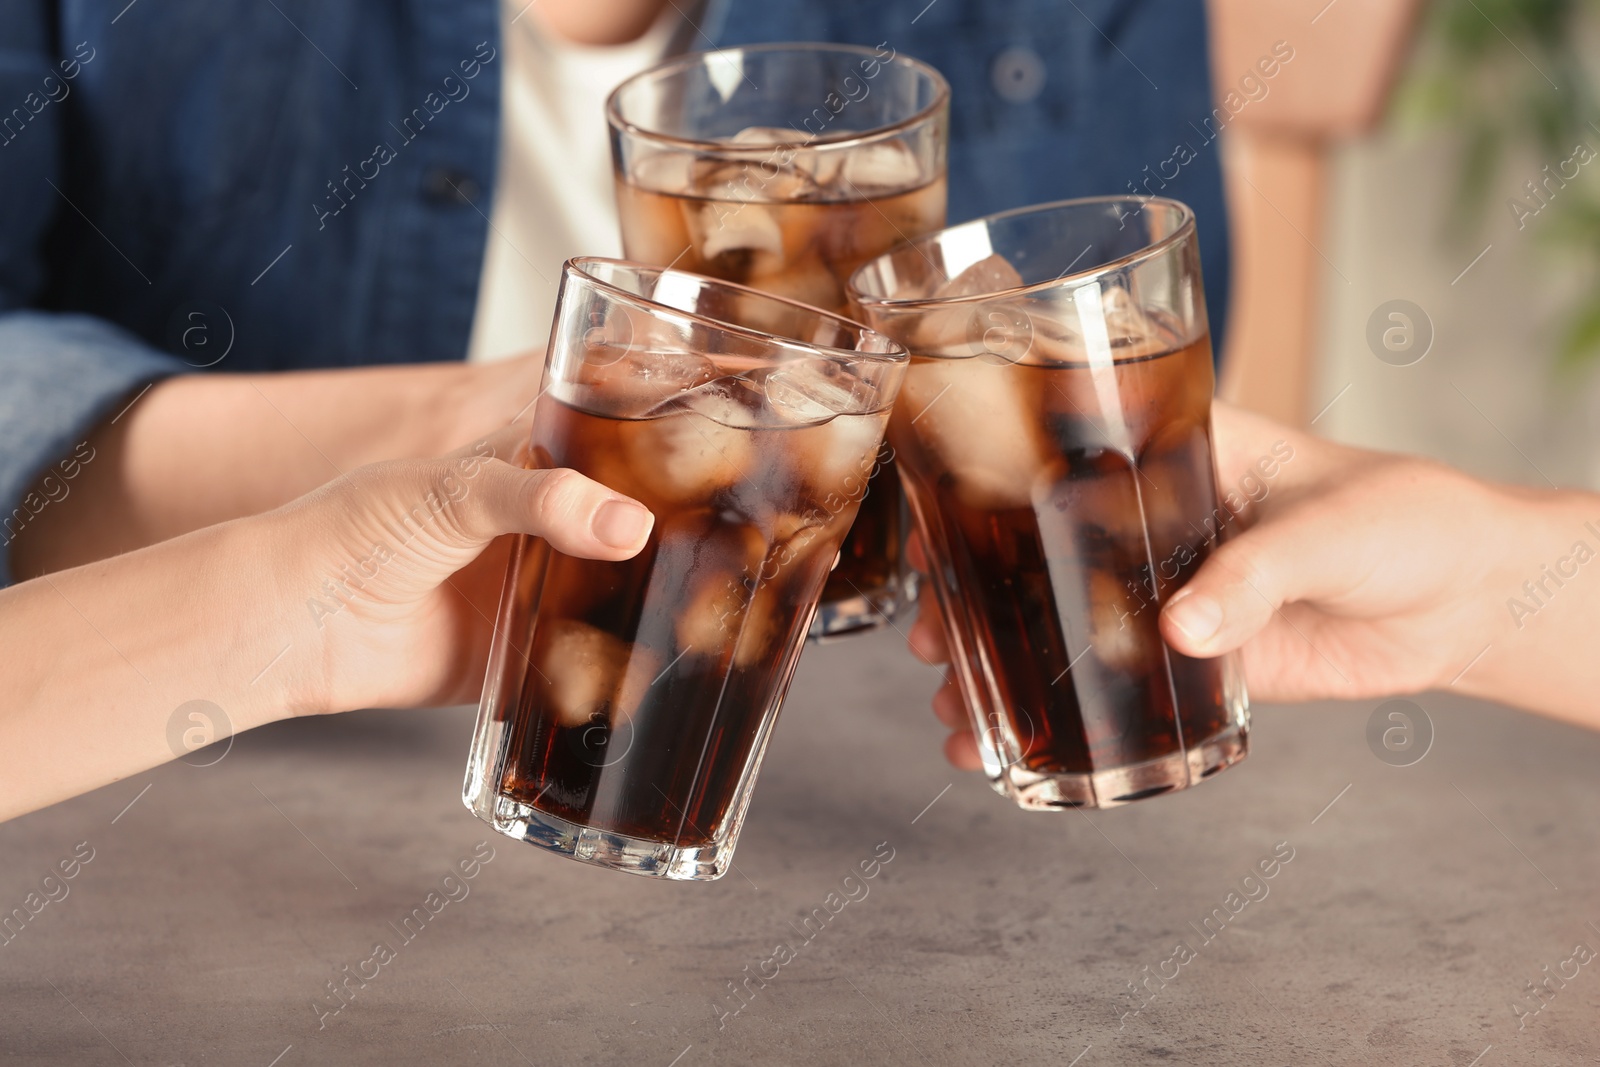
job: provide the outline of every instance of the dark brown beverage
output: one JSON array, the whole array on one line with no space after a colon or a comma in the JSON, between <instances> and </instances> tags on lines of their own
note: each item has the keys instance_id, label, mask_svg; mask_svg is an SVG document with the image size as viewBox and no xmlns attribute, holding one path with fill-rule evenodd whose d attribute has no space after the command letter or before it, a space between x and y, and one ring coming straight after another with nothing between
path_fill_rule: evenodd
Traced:
<instances>
[{"instance_id":1,"label":"dark brown beverage","mask_svg":"<svg viewBox=\"0 0 1600 1067\"><path fill-rule=\"evenodd\" d=\"M655 521L641 552L620 563L575 559L527 536L513 546L495 625L462 796L470 810L503 834L581 862L654 877L711 881L728 871L771 730L807 637L823 582L855 514L909 361L904 347L845 318L702 275L586 256L566 262L526 461L533 467L573 469L640 502Z\"/></svg>"},{"instance_id":2,"label":"dark brown beverage","mask_svg":"<svg viewBox=\"0 0 1600 1067\"><path fill-rule=\"evenodd\" d=\"M1169 649L1158 632L1159 608L1210 554L1225 516L1218 503L1211 469L1209 337L1184 346L1129 355L1093 365L1064 359L1017 366L992 357L914 359L890 428L912 505L931 541L931 556L950 568L937 583L947 611L960 615L967 666L1018 757L1016 770L1047 776L1096 774L1190 751L1233 727L1220 660L1194 660Z\"/></svg>"},{"instance_id":3,"label":"dark brown beverage","mask_svg":"<svg viewBox=\"0 0 1600 1067\"><path fill-rule=\"evenodd\" d=\"M749 160L687 159L680 155L661 155L637 162L634 179L618 175L617 194L626 256L642 262L665 265L744 284L838 313L850 313L843 283L859 266L902 241L929 233L944 225L946 194L945 177L922 183L918 162L899 140L866 145L853 153L818 158L798 147L773 143L794 132L747 130L744 142L769 146L751 149ZM892 613L899 594L903 529L901 495L889 458L873 480L822 594L824 617L832 605L855 601L858 607L824 628L829 635L877 625L885 612Z\"/></svg>"},{"instance_id":4,"label":"dark brown beverage","mask_svg":"<svg viewBox=\"0 0 1600 1067\"><path fill-rule=\"evenodd\" d=\"M861 265L904 240L930 233L944 224L946 191L944 178L911 187L848 184L820 185L794 163L781 170L760 160L687 164L689 186L676 192L646 187L618 176L617 195L625 255L640 262L660 264L744 284L840 314L849 310L843 282ZM918 181L915 160L905 161L905 176ZM875 146L897 159L898 145Z\"/></svg>"},{"instance_id":5,"label":"dark brown beverage","mask_svg":"<svg viewBox=\"0 0 1600 1067\"><path fill-rule=\"evenodd\" d=\"M1181 202L1105 196L1022 208L966 223L893 251L861 268L848 284L866 322L905 344L912 357L889 433L925 545L959 689L972 721L985 774L995 788L1028 809L1114 805L1188 787L1246 757L1249 709L1236 654L1199 662L1171 650L1160 635L1159 612L1211 553L1232 514L1218 506L1210 431L1213 372L1193 214Z\"/></svg>"},{"instance_id":6,"label":"dark brown beverage","mask_svg":"<svg viewBox=\"0 0 1600 1067\"><path fill-rule=\"evenodd\" d=\"M647 547L631 561L605 562L569 558L532 539L519 554L505 631L513 636L512 663L520 656L532 669L515 672L521 689L503 698L509 733L500 786L501 796L593 830L684 847L713 843L732 814L774 704L785 690L817 595L852 519L886 414L842 415L785 423L771 411L783 392L769 375L763 388L739 378L717 378L642 418L611 418L546 397L536 419L534 465L574 468L648 505L657 519ZM818 415L802 395L788 414Z\"/></svg>"}]
</instances>

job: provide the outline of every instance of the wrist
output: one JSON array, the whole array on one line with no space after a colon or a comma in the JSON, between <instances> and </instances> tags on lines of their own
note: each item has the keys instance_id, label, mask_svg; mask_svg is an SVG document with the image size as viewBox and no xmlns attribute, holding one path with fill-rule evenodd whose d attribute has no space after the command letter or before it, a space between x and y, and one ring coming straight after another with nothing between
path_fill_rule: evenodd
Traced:
<instances>
[{"instance_id":1,"label":"wrist","mask_svg":"<svg viewBox=\"0 0 1600 1067\"><path fill-rule=\"evenodd\" d=\"M1484 622L1469 656L1484 650L1481 659L1463 674L1454 688L1477 697L1572 717L1570 712L1590 706L1600 673L1585 647L1600 618L1600 495L1572 490L1551 491L1481 483L1490 520L1468 544L1494 562L1471 595Z\"/></svg>"},{"instance_id":2,"label":"wrist","mask_svg":"<svg viewBox=\"0 0 1600 1067\"><path fill-rule=\"evenodd\" d=\"M248 522L218 526L0 591L0 643L10 654L0 691L0 819L121 779L231 734L323 707L314 646L303 640L287 592L295 587L274 575L282 560Z\"/></svg>"},{"instance_id":3,"label":"wrist","mask_svg":"<svg viewBox=\"0 0 1600 1067\"><path fill-rule=\"evenodd\" d=\"M243 720L234 724L241 730L280 719L332 711L323 642L307 605L317 590L304 530L298 530L277 511L212 527L191 536L212 542L204 546L210 603L225 616L215 620L210 642L226 648L216 671L221 688L233 696Z\"/></svg>"}]
</instances>

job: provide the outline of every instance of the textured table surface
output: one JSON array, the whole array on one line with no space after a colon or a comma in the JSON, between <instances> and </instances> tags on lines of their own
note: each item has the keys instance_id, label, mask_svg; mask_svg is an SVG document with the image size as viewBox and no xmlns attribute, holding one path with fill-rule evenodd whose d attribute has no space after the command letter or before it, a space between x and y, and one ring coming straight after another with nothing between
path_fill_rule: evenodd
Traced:
<instances>
[{"instance_id":1,"label":"textured table surface","mask_svg":"<svg viewBox=\"0 0 1600 1067\"><path fill-rule=\"evenodd\" d=\"M670 884L589 868L499 837L468 814L457 799L471 724L467 711L371 713L281 724L240 738L214 766L174 765L0 826L0 915L21 908L0 945L0 1062L85 1064L658 1064L743 1063L1107 1064L1569 1064L1600 1056L1600 906L1600 736L1444 696L1419 697L1436 734L1421 762L1399 768L1377 758L1366 734L1374 704L1257 710L1252 757L1196 790L1107 812L1024 813L943 763L927 700L936 683L891 634L807 651L759 785L733 873L715 884ZM874 855L893 855L869 882L844 878ZM444 879L464 859L474 879ZM44 882L64 861L75 877Z\"/></svg>"}]
</instances>

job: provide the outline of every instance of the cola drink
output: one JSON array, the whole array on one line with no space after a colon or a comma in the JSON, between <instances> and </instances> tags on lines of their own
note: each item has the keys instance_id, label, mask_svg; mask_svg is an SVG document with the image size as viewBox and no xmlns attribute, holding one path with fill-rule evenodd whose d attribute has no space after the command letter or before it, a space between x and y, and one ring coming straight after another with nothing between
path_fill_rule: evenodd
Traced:
<instances>
[{"instance_id":1,"label":"cola drink","mask_svg":"<svg viewBox=\"0 0 1600 1067\"><path fill-rule=\"evenodd\" d=\"M529 466L573 469L646 505L656 520L643 551L621 562L576 559L533 537L521 537L511 553L463 795L470 809L509 836L588 862L668 878L711 879L727 871L770 730L800 655L824 583L864 494L907 363L905 349L847 319L706 277L612 260L584 259L567 263L530 443Z\"/></svg>"},{"instance_id":2,"label":"cola drink","mask_svg":"<svg viewBox=\"0 0 1600 1067\"><path fill-rule=\"evenodd\" d=\"M1093 371L1085 365L1015 366L977 361L960 368L914 360L893 434L908 492L935 544L963 546L949 553L955 610L971 620L975 657L1015 746L1018 769L1042 775L1083 774L1150 761L1222 734L1231 723L1219 660L1194 660L1168 648L1157 630L1159 606L1213 551L1220 507L1210 479L1209 391L1185 385L1207 380L1212 357L1208 337L1182 347L1112 365L1115 392L1143 400L1112 422L1095 418ZM952 434L955 422L982 406L986 423L1004 410L1019 421L981 432L1007 436L1004 447L947 454L918 447L910 420L945 386L967 393L961 400L947 395L918 420L928 434Z\"/></svg>"},{"instance_id":3,"label":"cola drink","mask_svg":"<svg viewBox=\"0 0 1600 1067\"><path fill-rule=\"evenodd\" d=\"M804 637L814 605L856 508L848 485L858 483L883 433L886 412L836 416L825 424L777 426L718 380L708 384L711 399L682 397L644 419L614 418L555 402L542 407L536 421L535 466L577 469L650 506L656 522L647 547L630 561L604 562L564 556L538 541L518 566L519 615L538 614L522 648L531 667L512 705L501 795L595 830L684 847L707 845L730 814L775 698L785 688L794 663L781 653Z\"/></svg>"},{"instance_id":4,"label":"cola drink","mask_svg":"<svg viewBox=\"0 0 1600 1067\"><path fill-rule=\"evenodd\" d=\"M943 227L947 197L944 154L947 89L936 71L901 55L846 46L775 45L675 59L618 87L607 109L612 122L617 197L624 249L629 258L734 281L832 311L849 314L844 282L859 266L895 245ZM902 603L912 574L903 566L904 509L891 454L886 452L824 591L814 636L835 636L885 626ZM717 74L736 68L745 76L725 85ZM728 125L748 121L787 121L793 125ZM814 113L812 98L829 106Z\"/></svg>"},{"instance_id":5,"label":"cola drink","mask_svg":"<svg viewBox=\"0 0 1600 1067\"><path fill-rule=\"evenodd\" d=\"M1169 647L1159 633L1159 611L1232 531L1233 514L1217 498L1211 437L1212 353L1198 292L1192 216L1175 201L1166 209L1086 200L1023 210L972 223L877 261L853 278L868 322L907 344L913 359L889 428L905 489L926 545L958 677L991 781L1025 807L1109 806L1186 787L1239 761L1247 752L1247 710L1234 657L1194 660ZM1066 246L1063 265L1088 245L1113 265L1076 280L1055 265L1056 245ZM1026 276L998 252L972 260L973 249L1008 248L1031 273ZM1159 230L1145 235L1125 223L1130 215Z\"/></svg>"},{"instance_id":6,"label":"cola drink","mask_svg":"<svg viewBox=\"0 0 1600 1067\"><path fill-rule=\"evenodd\" d=\"M883 158L870 170L841 163L820 163L811 158L817 153L798 144L773 144L744 152L748 159L687 159L681 156L651 157L634 163L634 171L615 175L624 255L639 262L664 265L744 284L840 314L849 310L843 284L858 267L902 241L938 230L945 222L946 182L942 173L929 177L903 144L891 140L871 149ZM830 168L836 173L832 183L821 183L808 168ZM764 137L798 136L789 131L757 131Z\"/></svg>"}]
</instances>

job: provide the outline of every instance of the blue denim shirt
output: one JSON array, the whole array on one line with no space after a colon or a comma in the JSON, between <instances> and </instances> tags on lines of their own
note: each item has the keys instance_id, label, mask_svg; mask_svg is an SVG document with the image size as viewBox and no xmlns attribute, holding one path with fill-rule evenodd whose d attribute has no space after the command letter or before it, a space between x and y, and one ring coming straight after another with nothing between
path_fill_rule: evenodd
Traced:
<instances>
[{"instance_id":1,"label":"blue denim shirt","mask_svg":"<svg viewBox=\"0 0 1600 1067\"><path fill-rule=\"evenodd\" d=\"M0 582L14 535L47 501L28 490L48 469L65 479L84 455L83 440L157 378L193 370L247 371L462 359L467 346L486 239L501 101L498 0L216 0L181 6L113 0L10 0L0 7ZM1177 196L1197 209L1213 334L1226 304L1228 246L1216 149L1195 132L1211 110L1203 0L712 0L697 20L690 47L789 39L884 43L939 67L953 85L949 214L953 221L1033 202L1131 190ZM1149 178L1182 140L1201 149L1173 180Z\"/></svg>"}]
</instances>

